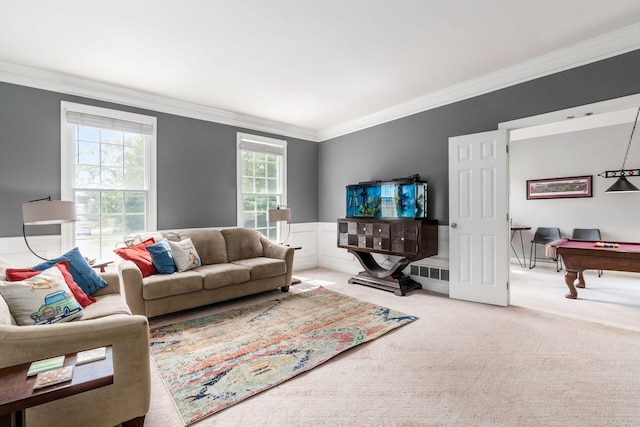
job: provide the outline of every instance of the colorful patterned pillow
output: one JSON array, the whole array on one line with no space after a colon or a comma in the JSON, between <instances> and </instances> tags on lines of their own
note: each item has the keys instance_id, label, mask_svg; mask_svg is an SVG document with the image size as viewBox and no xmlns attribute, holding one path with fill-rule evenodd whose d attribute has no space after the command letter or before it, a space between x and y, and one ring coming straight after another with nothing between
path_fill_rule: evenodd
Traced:
<instances>
[{"instance_id":1,"label":"colorful patterned pillow","mask_svg":"<svg viewBox=\"0 0 640 427\"><path fill-rule=\"evenodd\" d=\"M201 266L201 259L196 250L190 238L177 242L169 241L170 246L174 261L179 272L185 271Z\"/></svg>"},{"instance_id":2,"label":"colorful patterned pillow","mask_svg":"<svg viewBox=\"0 0 640 427\"><path fill-rule=\"evenodd\" d=\"M176 271L176 267L168 240L165 238L156 243L147 247L146 250L150 253L151 259L159 274L170 274Z\"/></svg>"},{"instance_id":3,"label":"colorful patterned pillow","mask_svg":"<svg viewBox=\"0 0 640 427\"><path fill-rule=\"evenodd\" d=\"M59 322L65 322L82 315L82 308L73 295L66 283L63 275L58 267L51 267L30 278L16 282L0 281L0 292L17 324L22 326L31 325L49 324Z\"/></svg>"},{"instance_id":4,"label":"colorful patterned pillow","mask_svg":"<svg viewBox=\"0 0 640 427\"><path fill-rule=\"evenodd\" d=\"M67 285L80 305L84 307L96 302L96 299L86 294L76 283L73 279L73 277L70 272L68 261L64 260L53 265L61 271ZM17 281L21 281L35 276L41 273L41 270L6 268L6 274L7 280L12 282Z\"/></svg>"},{"instance_id":5,"label":"colorful patterned pillow","mask_svg":"<svg viewBox=\"0 0 640 427\"><path fill-rule=\"evenodd\" d=\"M70 271L74 280L87 295L91 295L109 284L92 268L81 254L77 247L55 259L44 262L33 267L34 270L44 270L50 268L58 262L65 260L69 261Z\"/></svg>"},{"instance_id":6,"label":"colorful patterned pillow","mask_svg":"<svg viewBox=\"0 0 640 427\"><path fill-rule=\"evenodd\" d=\"M143 277L146 277L158 273L151 259L151 255L146 248L154 243L154 239L152 238L129 248L118 248L113 251L122 258L133 262L137 265L141 272Z\"/></svg>"}]
</instances>

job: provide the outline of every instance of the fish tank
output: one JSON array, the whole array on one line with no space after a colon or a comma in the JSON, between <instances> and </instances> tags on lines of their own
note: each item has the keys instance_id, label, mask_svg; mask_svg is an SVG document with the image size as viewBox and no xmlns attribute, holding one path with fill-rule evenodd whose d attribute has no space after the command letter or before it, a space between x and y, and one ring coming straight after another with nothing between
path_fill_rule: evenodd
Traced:
<instances>
[{"instance_id":1,"label":"fish tank","mask_svg":"<svg viewBox=\"0 0 640 427\"><path fill-rule=\"evenodd\" d=\"M427 218L427 193L428 183L424 181L401 180L384 182L369 182L346 186L346 217L375 218Z\"/></svg>"}]
</instances>

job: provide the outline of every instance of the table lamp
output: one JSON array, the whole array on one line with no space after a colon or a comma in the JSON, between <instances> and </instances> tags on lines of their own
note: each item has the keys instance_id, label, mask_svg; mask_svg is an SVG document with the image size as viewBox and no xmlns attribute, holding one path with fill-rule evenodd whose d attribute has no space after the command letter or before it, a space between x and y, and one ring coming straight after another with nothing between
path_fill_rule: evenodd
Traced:
<instances>
[{"instance_id":1,"label":"table lamp","mask_svg":"<svg viewBox=\"0 0 640 427\"><path fill-rule=\"evenodd\" d=\"M59 224L76 220L76 213L75 202L67 201L52 200L50 196L46 198L33 200L23 204L23 236L28 249L37 257L43 260L47 260L36 253L30 246L27 240L25 228L26 225L40 225Z\"/></svg>"},{"instance_id":2,"label":"table lamp","mask_svg":"<svg viewBox=\"0 0 640 427\"><path fill-rule=\"evenodd\" d=\"M285 244L289 237L290 233L290 228L291 210L285 206L278 205L275 209L271 209L267 211L267 221L272 222L272 221L277 222L286 221L288 225L288 230L287 237L279 244Z\"/></svg>"}]
</instances>

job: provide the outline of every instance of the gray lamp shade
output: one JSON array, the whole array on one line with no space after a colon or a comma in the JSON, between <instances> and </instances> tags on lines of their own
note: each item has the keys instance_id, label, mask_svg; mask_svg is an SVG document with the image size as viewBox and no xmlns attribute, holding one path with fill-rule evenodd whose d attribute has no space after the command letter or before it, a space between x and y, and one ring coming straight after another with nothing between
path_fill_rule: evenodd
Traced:
<instances>
[{"instance_id":1,"label":"gray lamp shade","mask_svg":"<svg viewBox=\"0 0 640 427\"><path fill-rule=\"evenodd\" d=\"M44 200L25 203L22 205L23 209L23 224L27 225L50 224L59 224L76 220L75 202L67 201Z\"/></svg>"},{"instance_id":2,"label":"gray lamp shade","mask_svg":"<svg viewBox=\"0 0 640 427\"><path fill-rule=\"evenodd\" d=\"M291 210L288 208L280 208L276 209L272 209L267 211L267 221L271 222L272 221L289 221L291 218Z\"/></svg>"}]
</instances>

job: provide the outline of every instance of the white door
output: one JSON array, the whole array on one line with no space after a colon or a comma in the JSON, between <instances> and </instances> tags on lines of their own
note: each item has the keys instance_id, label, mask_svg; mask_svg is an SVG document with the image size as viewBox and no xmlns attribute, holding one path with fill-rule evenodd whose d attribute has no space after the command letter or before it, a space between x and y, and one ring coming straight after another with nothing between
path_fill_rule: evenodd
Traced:
<instances>
[{"instance_id":1,"label":"white door","mask_svg":"<svg viewBox=\"0 0 640 427\"><path fill-rule=\"evenodd\" d=\"M508 138L506 129L482 133L449 138L449 214L450 276L449 291L452 298L505 306L509 304L508 280L509 274L508 165L507 144Z\"/></svg>"}]
</instances>

